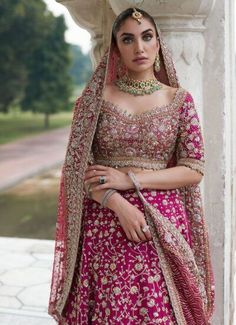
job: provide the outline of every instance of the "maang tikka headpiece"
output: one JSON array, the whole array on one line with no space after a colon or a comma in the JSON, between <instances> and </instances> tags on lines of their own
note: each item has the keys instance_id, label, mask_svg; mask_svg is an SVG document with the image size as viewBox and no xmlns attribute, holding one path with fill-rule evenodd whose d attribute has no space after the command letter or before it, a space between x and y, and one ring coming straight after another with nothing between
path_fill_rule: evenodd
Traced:
<instances>
[{"instance_id":1,"label":"maang tikka headpiece","mask_svg":"<svg viewBox=\"0 0 236 325\"><path fill-rule=\"evenodd\" d=\"M136 10L136 8L133 8L134 12L133 10L132 17L136 20L137 20L140 25L141 23L141 18L143 17L142 13Z\"/></svg>"}]
</instances>

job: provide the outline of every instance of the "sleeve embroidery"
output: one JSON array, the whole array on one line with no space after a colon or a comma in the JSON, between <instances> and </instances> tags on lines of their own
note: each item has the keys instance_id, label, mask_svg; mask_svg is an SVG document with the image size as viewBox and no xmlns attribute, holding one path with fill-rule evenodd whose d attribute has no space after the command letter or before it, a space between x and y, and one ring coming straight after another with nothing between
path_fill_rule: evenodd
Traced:
<instances>
[{"instance_id":1,"label":"sleeve embroidery","mask_svg":"<svg viewBox=\"0 0 236 325\"><path fill-rule=\"evenodd\" d=\"M183 105L181 108L180 117L179 131L177 141L177 165L185 166L190 168L204 175L204 162L205 164L204 155L204 143L201 128L199 117L197 111L195 107L194 101L190 93L187 93L187 95Z\"/></svg>"}]
</instances>

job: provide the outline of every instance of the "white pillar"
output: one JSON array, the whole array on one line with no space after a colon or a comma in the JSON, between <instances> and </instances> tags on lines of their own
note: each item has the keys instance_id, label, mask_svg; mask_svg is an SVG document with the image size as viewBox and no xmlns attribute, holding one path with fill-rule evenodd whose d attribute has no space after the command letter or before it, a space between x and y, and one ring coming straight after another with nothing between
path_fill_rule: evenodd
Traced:
<instances>
[{"instance_id":1,"label":"white pillar","mask_svg":"<svg viewBox=\"0 0 236 325\"><path fill-rule=\"evenodd\" d=\"M206 22L206 28L205 36L206 48L203 68L204 70L203 91L204 99L204 113L206 144L206 149L208 153L205 193L207 202L206 209L206 213L210 222L210 227L211 239L213 244L214 264L217 288L216 315L214 324L233 324L233 311L235 303L234 298L234 284L233 280L235 257L235 230L236 176L236 156L236 135L235 130L236 126L235 83L235 50L234 1L225 0L223 1L216 1L214 9Z\"/></svg>"}]
</instances>

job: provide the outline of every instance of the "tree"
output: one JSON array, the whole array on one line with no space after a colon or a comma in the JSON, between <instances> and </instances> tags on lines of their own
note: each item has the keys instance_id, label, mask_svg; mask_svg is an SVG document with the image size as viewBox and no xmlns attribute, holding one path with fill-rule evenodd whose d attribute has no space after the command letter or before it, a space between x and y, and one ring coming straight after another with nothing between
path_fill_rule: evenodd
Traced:
<instances>
[{"instance_id":1,"label":"tree","mask_svg":"<svg viewBox=\"0 0 236 325\"><path fill-rule=\"evenodd\" d=\"M44 18L46 15L46 5L41 1L15 0L1 0L0 5L0 78L0 111L7 112L11 104L19 102L24 95L24 91L27 83L28 73L25 63L29 61L33 52L37 48L44 37L45 31Z\"/></svg>"},{"instance_id":2,"label":"tree","mask_svg":"<svg viewBox=\"0 0 236 325\"><path fill-rule=\"evenodd\" d=\"M70 49L72 60L72 64L70 69L70 73L76 85L82 85L88 81L92 74L92 67L91 60L89 56L90 55L84 55L81 50L79 46L73 45L72 44Z\"/></svg>"},{"instance_id":3,"label":"tree","mask_svg":"<svg viewBox=\"0 0 236 325\"><path fill-rule=\"evenodd\" d=\"M25 90L25 95L21 103L23 110L32 110L36 112L44 113L45 117L45 127L49 127L49 115L64 109L69 103L69 99L71 92L72 81L69 75L70 58L69 53L69 45L64 40L65 25L63 16L56 17L48 16L47 29L47 33L38 49L34 51L32 58L29 62L28 66L29 70L28 83Z\"/></svg>"},{"instance_id":4,"label":"tree","mask_svg":"<svg viewBox=\"0 0 236 325\"><path fill-rule=\"evenodd\" d=\"M67 106L71 92L71 80L69 72L70 58L70 48L64 39L65 25L63 17L54 17L47 9L45 3L41 0L34 1L22 0L1 0L0 5L0 40L1 44L0 49L0 111L8 112L10 106L15 103L20 104L23 110L32 110L35 112L41 112L45 114L45 126L48 127L49 123L49 115L63 109Z\"/></svg>"}]
</instances>

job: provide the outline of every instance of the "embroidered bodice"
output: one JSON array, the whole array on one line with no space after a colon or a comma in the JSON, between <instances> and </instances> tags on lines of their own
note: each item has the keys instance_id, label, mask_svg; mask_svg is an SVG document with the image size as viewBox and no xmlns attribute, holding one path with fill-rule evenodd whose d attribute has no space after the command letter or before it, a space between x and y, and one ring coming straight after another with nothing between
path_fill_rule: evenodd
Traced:
<instances>
[{"instance_id":1,"label":"embroidered bodice","mask_svg":"<svg viewBox=\"0 0 236 325\"><path fill-rule=\"evenodd\" d=\"M151 169L162 169L166 167L175 150L177 150L178 156L178 163L198 170L203 173L203 149L198 116L191 96L187 91L182 88L178 88L174 98L170 104L157 107L137 115L132 115L121 109L116 105L108 101L103 100L98 122L92 145L92 150L95 163L108 166L115 167L133 166Z\"/></svg>"}]
</instances>

